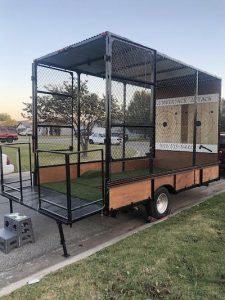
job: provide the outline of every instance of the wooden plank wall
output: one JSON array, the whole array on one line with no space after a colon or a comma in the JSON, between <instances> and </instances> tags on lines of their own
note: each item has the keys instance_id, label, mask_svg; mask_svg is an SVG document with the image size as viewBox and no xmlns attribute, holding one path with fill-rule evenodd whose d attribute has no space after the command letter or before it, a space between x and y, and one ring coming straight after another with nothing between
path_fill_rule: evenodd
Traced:
<instances>
[{"instance_id":1,"label":"wooden plank wall","mask_svg":"<svg viewBox=\"0 0 225 300\"><path fill-rule=\"evenodd\" d=\"M40 182L42 183L66 181L65 165L61 165L63 166L52 166L40 168ZM137 160L129 160L125 162L125 171L132 170L140 169L144 169L148 167L149 165L149 160L147 159L139 159ZM81 164L80 169L80 171L81 175L88 171L100 171L101 169L101 162L88 162L90 163L85 163ZM113 173L117 173L122 172L122 163L121 161L111 162L111 172ZM70 166L70 170L71 180L75 180L77 177L77 164L75 164Z\"/></svg>"},{"instance_id":2,"label":"wooden plank wall","mask_svg":"<svg viewBox=\"0 0 225 300\"><path fill-rule=\"evenodd\" d=\"M151 195L152 191L152 179L150 178L141 181L118 185L114 186L110 186L109 192L110 198L110 209L118 209L118 208L149 199L153 196ZM178 191L200 185L201 176L201 172L200 168L196 168L191 170L185 171L174 172L173 174L165 175L160 175L154 178L154 191L163 186L168 186L174 190L174 191ZM219 178L219 164L214 166L204 167L202 170L202 183L206 183L212 180L215 180Z\"/></svg>"},{"instance_id":3,"label":"wooden plank wall","mask_svg":"<svg viewBox=\"0 0 225 300\"><path fill-rule=\"evenodd\" d=\"M192 152L182 151L159 150L158 150L156 150L156 156L154 160L154 166L157 168L171 170L188 167L192 167L192 159L193 155ZM198 164L209 163L213 163L218 161L218 155L213 153L197 153L196 156L197 162Z\"/></svg>"}]
</instances>

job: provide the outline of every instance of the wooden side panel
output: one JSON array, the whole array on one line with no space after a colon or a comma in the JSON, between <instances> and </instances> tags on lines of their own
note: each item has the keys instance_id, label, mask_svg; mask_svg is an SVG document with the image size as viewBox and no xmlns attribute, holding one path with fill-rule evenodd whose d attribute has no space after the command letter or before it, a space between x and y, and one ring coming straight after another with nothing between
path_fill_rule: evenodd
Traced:
<instances>
[{"instance_id":1,"label":"wooden side panel","mask_svg":"<svg viewBox=\"0 0 225 300\"><path fill-rule=\"evenodd\" d=\"M117 173L122 172L122 162L118 161L114 162L111 162L111 172L113 173Z\"/></svg>"},{"instance_id":2,"label":"wooden side panel","mask_svg":"<svg viewBox=\"0 0 225 300\"><path fill-rule=\"evenodd\" d=\"M179 190L194 185L194 179L195 173L194 175L194 170L190 170L192 171L181 172L183 173L178 173L176 176L176 190Z\"/></svg>"},{"instance_id":3,"label":"wooden side panel","mask_svg":"<svg viewBox=\"0 0 225 300\"><path fill-rule=\"evenodd\" d=\"M88 162L90 163L81 164L81 174L83 174L88 171L92 170L96 171L100 171L101 169L101 162ZM111 163L111 172L113 173L117 173L122 171L122 162L118 161Z\"/></svg>"},{"instance_id":4,"label":"wooden side panel","mask_svg":"<svg viewBox=\"0 0 225 300\"><path fill-rule=\"evenodd\" d=\"M166 185L171 185L169 186L174 187L174 176L172 175L167 175L169 176L158 177L160 178L155 178L154 184L154 188L155 192L159 187Z\"/></svg>"},{"instance_id":5,"label":"wooden side panel","mask_svg":"<svg viewBox=\"0 0 225 300\"><path fill-rule=\"evenodd\" d=\"M207 167L203 169L203 179L202 177L203 182L205 182L216 179L219 177L219 166L217 165L218 166Z\"/></svg>"},{"instance_id":6,"label":"wooden side panel","mask_svg":"<svg viewBox=\"0 0 225 300\"><path fill-rule=\"evenodd\" d=\"M58 182L66 180L66 171L65 166L54 166L50 167L42 168L40 170L40 183ZM72 165L71 164L70 169L71 180L73 180L77 178L77 169L76 165Z\"/></svg>"},{"instance_id":7,"label":"wooden side panel","mask_svg":"<svg viewBox=\"0 0 225 300\"><path fill-rule=\"evenodd\" d=\"M100 171L101 169L101 163L99 162L92 162L88 163L82 164L80 166L80 171L81 175L88 171L92 170L93 171Z\"/></svg>"},{"instance_id":8,"label":"wooden side panel","mask_svg":"<svg viewBox=\"0 0 225 300\"><path fill-rule=\"evenodd\" d=\"M109 191L110 203L110 209L116 209L125 206L147 199L151 197L151 183L150 179L143 181L120 185L121 186L114 186L110 187Z\"/></svg>"},{"instance_id":9,"label":"wooden side panel","mask_svg":"<svg viewBox=\"0 0 225 300\"><path fill-rule=\"evenodd\" d=\"M199 169L195 169L194 172L195 180L195 184L200 184L200 170Z\"/></svg>"},{"instance_id":10,"label":"wooden side panel","mask_svg":"<svg viewBox=\"0 0 225 300\"><path fill-rule=\"evenodd\" d=\"M54 182L58 182L66 180L65 168L65 164L61 166L51 166L43 168L40 169L40 173L41 183ZM128 170L142 169L147 167L148 165L148 160L135 160L133 161L126 161L125 164L125 169ZM100 171L102 166L100 162L90 162L81 164L80 169L81 175L88 171ZM122 163L121 161L111 162L111 172L114 173L118 173L122 171ZM77 178L77 164L73 164L75 165L71 165L71 179L74 179L73 180Z\"/></svg>"},{"instance_id":11,"label":"wooden side panel","mask_svg":"<svg viewBox=\"0 0 225 300\"><path fill-rule=\"evenodd\" d=\"M154 166L157 168L168 169L172 170L187 167L191 167L192 165L193 153L191 152L178 151L160 150L156 150L156 157L154 161ZM196 155L196 159L198 164L205 163L211 163L217 162L218 158L218 155L213 153L197 153Z\"/></svg>"},{"instance_id":12,"label":"wooden side panel","mask_svg":"<svg viewBox=\"0 0 225 300\"><path fill-rule=\"evenodd\" d=\"M128 171L139 169L143 169L148 168L149 164L149 160L147 159L141 160L143 159L139 160L141 159L137 160L130 160L129 162L129 160L125 162L125 170Z\"/></svg>"}]
</instances>

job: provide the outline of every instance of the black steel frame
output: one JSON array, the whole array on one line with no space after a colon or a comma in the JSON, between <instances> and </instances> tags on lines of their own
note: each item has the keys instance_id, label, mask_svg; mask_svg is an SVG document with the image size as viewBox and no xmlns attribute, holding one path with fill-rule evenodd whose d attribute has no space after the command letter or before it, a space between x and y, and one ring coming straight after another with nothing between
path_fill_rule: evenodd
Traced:
<instances>
[{"instance_id":1,"label":"black steel frame","mask_svg":"<svg viewBox=\"0 0 225 300\"><path fill-rule=\"evenodd\" d=\"M147 158L152 162L155 155L155 123L156 89L156 50L143 46L137 43L131 42L118 36L105 32L105 56L98 57L98 60L105 60L105 75L99 76L106 79L106 118L105 122L106 132L106 136L105 155L104 160L105 164L104 181L105 192L104 197L105 209L107 210L109 206L109 197L108 186L111 181L110 174L110 166L112 161L111 154L111 128L115 126L123 128L123 155L122 159L115 159L121 161L124 169L126 159L127 160ZM123 123L124 124L113 124L111 118L111 84L112 80L123 82L124 86L124 108L125 110L126 96L126 84L132 84L145 87L148 86L151 90L151 106L150 111L151 125L131 125ZM139 80L131 80L133 79L126 80L117 76L112 77L112 44L114 40L120 40L153 52L154 54L152 78L150 84ZM141 157L129 158L125 158L125 127L144 127L150 129L150 139L151 141L148 155ZM53 64L51 65L45 65L36 60L35 59L32 69L33 93L33 113L34 117L33 126L33 150L35 153L38 149L38 134L37 129L39 126L44 127L44 124L39 125L37 122L37 97L38 93L42 93L47 94L47 92L38 90L37 85L37 67L42 67L70 73L72 77L72 81L74 86L73 72L70 71L71 65L67 69L63 69ZM81 131L80 124L80 82L81 70L76 71L77 77L77 107L78 125L77 132L78 130L77 141L78 163L77 165L78 177L80 176L80 129ZM96 76L96 74L91 74L87 72L82 73ZM35 172L37 178L38 168ZM35 160L35 165L37 168L37 164ZM64 96L71 96L69 95L61 95ZM45 126L49 128L49 125ZM81 64L87 63L85 62Z\"/></svg>"},{"instance_id":2,"label":"black steel frame","mask_svg":"<svg viewBox=\"0 0 225 300\"><path fill-rule=\"evenodd\" d=\"M34 121L33 137L34 141L33 146L34 151L38 151L36 118L37 110L37 93L41 91L37 91L37 67L39 66L70 73L72 77L75 71L77 75L77 87L78 91L77 96L77 100L78 132L77 141L78 162L77 166L78 178L80 175L80 129L80 115L81 111L80 104L80 78L81 74L85 74L98 77L105 78L106 98L105 108L106 116L105 122L106 132L106 139L104 163L105 164L104 181L104 185L105 189L104 196L105 209L107 210L109 206L109 186L111 182L110 169L112 160L111 155L111 127L121 127L123 132L122 159L114 159L113 161L122 161L122 170L125 170L125 161L135 159L149 159L149 168L151 173L153 169L155 154L155 123L156 113L157 65L157 51L151 48L139 44L110 33L109 31L101 35L105 37L105 56L101 56L95 59L84 61L78 65L67 66L67 69L61 67L55 64L44 65L40 60L42 59L34 61L33 66L32 81L33 79L33 99L34 105L33 112L35 117ZM118 81L124 84L123 95L123 108L125 111L126 105L126 86L129 84L147 87L151 89L150 117L151 121L150 125L139 125L125 124L125 119L122 124L113 124L111 116L111 92L112 81ZM112 76L112 58L113 60L112 46L115 39L150 51L154 53L154 57L152 67L151 77L150 81L147 84L146 82L129 78L127 80L118 76ZM128 158L125 157L125 127L142 127L149 128L150 132L150 146L149 153L142 157ZM196 141L197 119L197 102L199 79L199 71L196 69L195 76L195 101L193 129L193 141L192 162L192 166L196 166ZM89 64L101 60L105 60L105 73L98 73L94 74L90 72L81 72L81 70L76 68L87 63Z\"/></svg>"},{"instance_id":3,"label":"black steel frame","mask_svg":"<svg viewBox=\"0 0 225 300\"><path fill-rule=\"evenodd\" d=\"M30 143L13 143L15 144L10 144L0 145L0 153L1 183L1 190L3 195L6 196L10 196L9 190L10 191L11 190L16 191L20 193L20 197L16 197L16 201L17 200L21 203L23 203L23 189L33 186L32 169L31 151L31 147ZM3 172L2 154L4 148L8 148L13 149L17 152L18 162L18 170L19 180L7 181L9 182L5 183ZM21 151L20 146L22 145L27 145L28 149L29 161L29 175L30 173L29 179L23 179L22 171L21 158ZM28 182L26 181L30 181L30 185L23 186L23 182ZM19 184L19 186L15 188L14 184Z\"/></svg>"},{"instance_id":4,"label":"black steel frame","mask_svg":"<svg viewBox=\"0 0 225 300\"><path fill-rule=\"evenodd\" d=\"M73 212L92 205L94 204L101 203L103 204L100 208L91 213L97 213L104 209L104 166L103 149L96 149L92 150L88 150L76 152L69 152L69 153L58 151L48 150L36 150L36 156L38 174L37 179L38 177L38 182L39 204L39 211L45 214L53 217L59 221L61 221L66 224L71 224L85 217L86 216L82 216L78 219L77 217L75 221L72 217ZM101 168L102 184L101 186L102 198L82 205L77 206L74 208L72 208L71 201L72 196L71 191L71 173L70 166L74 164L70 162L70 157L74 155L80 155L83 153L90 153L93 152L101 152ZM67 205L65 206L60 205L48 200L43 198L41 194L40 170L41 170L39 155L41 153L46 153L59 155L64 156L66 176L66 193ZM44 202L60 208L67 211L67 219L61 216L42 207L42 202ZM53 167L54 165L49 166Z\"/></svg>"}]
</instances>

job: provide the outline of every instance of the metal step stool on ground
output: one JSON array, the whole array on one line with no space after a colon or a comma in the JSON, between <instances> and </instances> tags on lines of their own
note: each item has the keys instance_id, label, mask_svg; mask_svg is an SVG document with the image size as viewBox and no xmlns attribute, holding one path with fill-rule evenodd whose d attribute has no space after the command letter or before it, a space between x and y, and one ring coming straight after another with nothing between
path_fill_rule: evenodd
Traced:
<instances>
[{"instance_id":1,"label":"metal step stool on ground","mask_svg":"<svg viewBox=\"0 0 225 300\"><path fill-rule=\"evenodd\" d=\"M17 233L5 228L1 228L3 229L0 229L0 250L7 254L13 249L18 247L19 246Z\"/></svg>"},{"instance_id":2,"label":"metal step stool on ground","mask_svg":"<svg viewBox=\"0 0 225 300\"><path fill-rule=\"evenodd\" d=\"M4 220L4 227L17 234L18 239L19 247L29 242L34 242L34 236L32 226L31 218L26 216L22 216L14 213L15 214L11 214L5 215Z\"/></svg>"}]
</instances>

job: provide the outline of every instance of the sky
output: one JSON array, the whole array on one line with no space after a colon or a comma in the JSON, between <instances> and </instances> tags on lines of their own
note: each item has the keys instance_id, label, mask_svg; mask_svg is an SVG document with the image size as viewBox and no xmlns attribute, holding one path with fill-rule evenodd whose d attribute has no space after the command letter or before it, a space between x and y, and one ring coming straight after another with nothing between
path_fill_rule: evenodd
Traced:
<instances>
[{"instance_id":1,"label":"sky","mask_svg":"<svg viewBox=\"0 0 225 300\"><path fill-rule=\"evenodd\" d=\"M222 96L225 97L225 0L117 0L18 0L0 0L0 113L9 113L14 119L21 120L22 102L30 102L32 93L31 80L31 64L34 59L105 31L110 31L152 48L222 78Z\"/></svg>"}]
</instances>

